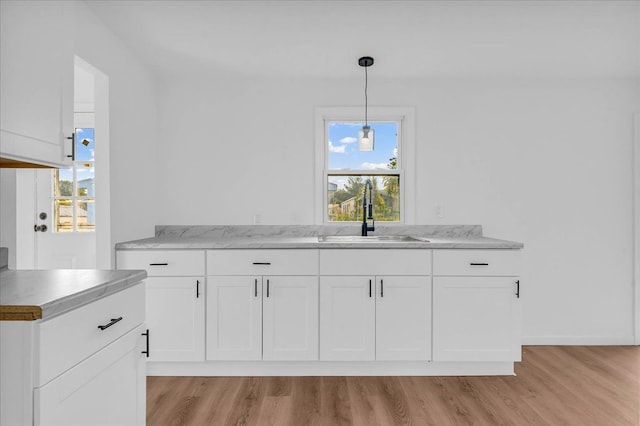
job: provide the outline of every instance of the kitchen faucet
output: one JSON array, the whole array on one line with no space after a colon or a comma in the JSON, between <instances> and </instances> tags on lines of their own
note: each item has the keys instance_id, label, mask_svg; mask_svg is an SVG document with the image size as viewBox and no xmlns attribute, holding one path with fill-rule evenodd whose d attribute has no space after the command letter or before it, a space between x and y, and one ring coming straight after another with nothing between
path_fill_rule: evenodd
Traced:
<instances>
[{"instance_id":1,"label":"kitchen faucet","mask_svg":"<svg viewBox=\"0 0 640 426\"><path fill-rule=\"evenodd\" d=\"M375 221L373 217L372 192L373 185L370 179L367 179L364 189L363 194L363 211L362 232L361 236L367 236L368 231L375 231ZM369 202L367 206L367 199L366 195L367 191L367 187L369 190ZM368 226L367 219L373 220L372 226ZM368 210L368 215L366 214Z\"/></svg>"}]
</instances>

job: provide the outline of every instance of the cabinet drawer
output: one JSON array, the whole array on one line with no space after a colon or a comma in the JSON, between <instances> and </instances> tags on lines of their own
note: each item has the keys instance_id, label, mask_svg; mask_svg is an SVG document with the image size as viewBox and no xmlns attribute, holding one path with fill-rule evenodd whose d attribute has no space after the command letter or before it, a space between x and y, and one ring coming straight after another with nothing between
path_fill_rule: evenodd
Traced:
<instances>
[{"instance_id":1,"label":"cabinet drawer","mask_svg":"<svg viewBox=\"0 0 640 426\"><path fill-rule=\"evenodd\" d=\"M117 251L117 269L142 269L147 270L148 276L204 276L204 251L200 250L196 251L174 250L145 250L141 251Z\"/></svg>"},{"instance_id":2,"label":"cabinet drawer","mask_svg":"<svg viewBox=\"0 0 640 426\"><path fill-rule=\"evenodd\" d=\"M320 251L320 275L431 275L431 250L417 249L333 249Z\"/></svg>"},{"instance_id":3,"label":"cabinet drawer","mask_svg":"<svg viewBox=\"0 0 640 426\"><path fill-rule=\"evenodd\" d=\"M207 251L207 275L318 275L318 250L312 250L278 249L268 250L211 250Z\"/></svg>"},{"instance_id":4,"label":"cabinet drawer","mask_svg":"<svg viewBox=\"0 0 640 426\"><path fill-rule=\"evenodd\" d=\"M521 272L521 250L459 250L434 250L433 265L434 275L469 276L519 276Z\"/></svg>"},{"instance_id":5,"label":"cabinet drawer","mask_svg":"<svg viewBox=\"0 0 640 426\"><path fill-rule=\"evenodd\" d=\"M134 286L38 324L36 334L40 339L36 364L40 368L36 370L35 381L37 386L45 384L55 377L122 336L145 321L145 286L141 283ZM106 325L118 318L123 319L102 330L98 326Z\"/></svg>"}]
</instances>

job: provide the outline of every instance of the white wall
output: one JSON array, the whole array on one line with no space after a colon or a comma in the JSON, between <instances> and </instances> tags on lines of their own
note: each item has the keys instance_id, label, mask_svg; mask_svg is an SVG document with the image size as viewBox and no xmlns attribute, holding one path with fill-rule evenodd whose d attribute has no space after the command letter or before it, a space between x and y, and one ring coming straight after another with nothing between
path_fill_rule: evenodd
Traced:
<instances>
[{"instance_id":1,"label":"white wall","mask_svg":"<svg viewBox=\"0 0 640 426\"><path fill-rule=\"evenodd\" d=\"M16 265L15 257L16 239L16 212L15 208L16 192L16 169L0 169L0 247L9 247L9 269L15 269Z\"/></svg>"},{"instance_id":2,"label":"white wall","mask_svg":"<svg viewBox=\"0 0 640 426\"><path fill-rule=\"evenodd\" d=\"M94 14L83 2L75 2L76 22L81 23L75 26L75 53L108 76L109 96L110 186L111 246L120 241L135 239L153 235L156 219L157 195L160 188L156 177L164 171L156 165L156 146L158 134L157 116L156 81L152 73ZM99 194L96 202L100 202Z\"/></svg>"},{"instance_id":3,"label":"white wall","mask_svg":"<svg viewBox=\"0 0 640 426\"><path fill-rule=\"evenodd\" d=\"M522 283L525 311L524 339L530 343L631 343L633 338L632 235L632 149L633 113L640 105L636 81L621 79L515 79L511 80L459 79L380 81L370 72L369 100L372 105L416 106L417 130L417 224L483 224L487 236L523 241L526 257ZM160 207L159 224L250 224L254 214L260 214L264 224L309 224L314 222L313 111L315 106L362 105L362 81L260 78L220 74L187 81L180 79L163 81L160 97L161 144L157 169L166 171L161 178L162 191L167 194ZM436 204L444 206L444 218L438 219L433 212Z\"/></svg>"}]
</instances>

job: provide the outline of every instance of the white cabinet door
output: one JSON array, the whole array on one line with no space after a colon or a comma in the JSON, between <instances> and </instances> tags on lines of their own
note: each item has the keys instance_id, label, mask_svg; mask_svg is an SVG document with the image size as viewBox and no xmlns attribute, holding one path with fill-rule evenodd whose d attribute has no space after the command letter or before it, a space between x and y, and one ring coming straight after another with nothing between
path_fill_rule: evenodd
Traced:
<instances>
[{"instance_id":1,"label":"white cabinet door","mask_svg":"<svg viewBox=\"0 0 640 426\"><path fill-rule=\"evenodd\" d=\"M433 361L520 361L520 328L521 320L519 299L516 294L518 277L434 277L433 304Z\"/></svg>"},{"instance_id":2,"label":"white cabinet door","mask_svg":"<svg viewBox=\"0 0 640 426\"><path fill-rule=\"evenodd\" d=\"M377 276L376 281L376 360L421 360L428 361L431 357L431 278L424 276Z\"/></svg>"},{"instance_id":3,"label":"white cabinet door","mask_svg":"<svg viewBox=\"0 0 640 426\"><path fill-rule=\"evenodd\" d=\"M375 277L351 276L321 276L320 281L320 359L336 361L371 361L375 359Z\"/></svg>"},{"instance_id":4,"label":"white cabinet door","mask_svg":"<svg viewBox=\"0 0 640 426\"><path fill-rule=\"evenodd\" d=\"M0 93L0 157L58 166L71 165L70 160L65 157L63 150L64 144L71 145L65 138L73 133L73 24L72 9L63 2L34 2L2 1L0 5L1 32L0 37Z\"/></svg>"},{"instance_id":5,"label":"white cabinet door","mask_svg":"<svg viewBox=\"0 0 640 426\"><path fill-rule=\"evenodd\" d=\"M204 361L204 316L205 308L204 277L147 277L146 282L146 321L150 334L150 354L149 361Z\"/></svg>"},{"instance_id":6,"label":"white cabinet door","mask_svg":"<svg viewBox=\"0 0 640 426\"><path fill-rule=\"evenodd\" d=\"M262 278L263 288L263 360L318 360L318 276L266 276Z\"/></svg>"},{"instance_id":7,"label":"white cabinet door","mask_svg":"<svg viewBox=\"0 0 640 426\"><path fill-rule=\"evenodd\" d=\"M206 344L206 360L260 360L262 356L262 277L236 276L209 276L207 283L207 310L206 331L207 335Z\"/></svg>"},{"instance_id":8,"label":"white cabinet door","mask_svg":"<svg viewBox=\"0 0 640 426\"><path fill-rule=\"evenodd\" d=\"M144 425L146 413L145 405L146 384L145 359L141 352L143 348L142 327L141 325L40 388L34 389L34 425L88 426L93 425Z\"/></svg>"}]
</instances>

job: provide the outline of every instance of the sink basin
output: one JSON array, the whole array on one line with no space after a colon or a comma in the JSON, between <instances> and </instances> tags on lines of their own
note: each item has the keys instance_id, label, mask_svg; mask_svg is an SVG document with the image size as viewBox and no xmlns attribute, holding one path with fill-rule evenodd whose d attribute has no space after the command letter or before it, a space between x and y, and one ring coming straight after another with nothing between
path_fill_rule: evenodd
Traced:
<instances>
[{"instance_id":1,"label":"sink basin","mask_svg":"<svg viewBox=\"0 0 640 426\"><path fill-rule=\"evenodd\" d=\"M341 235L337 236L333 235L328 235L324 236L318 236L318 242L351 243L364 243L387 242L428 242L428 240L415 238L410 236L404 236L400 235L394 236L378 236L374 235L370 236L345 236Z\"/></svg>"}]
</instances>

